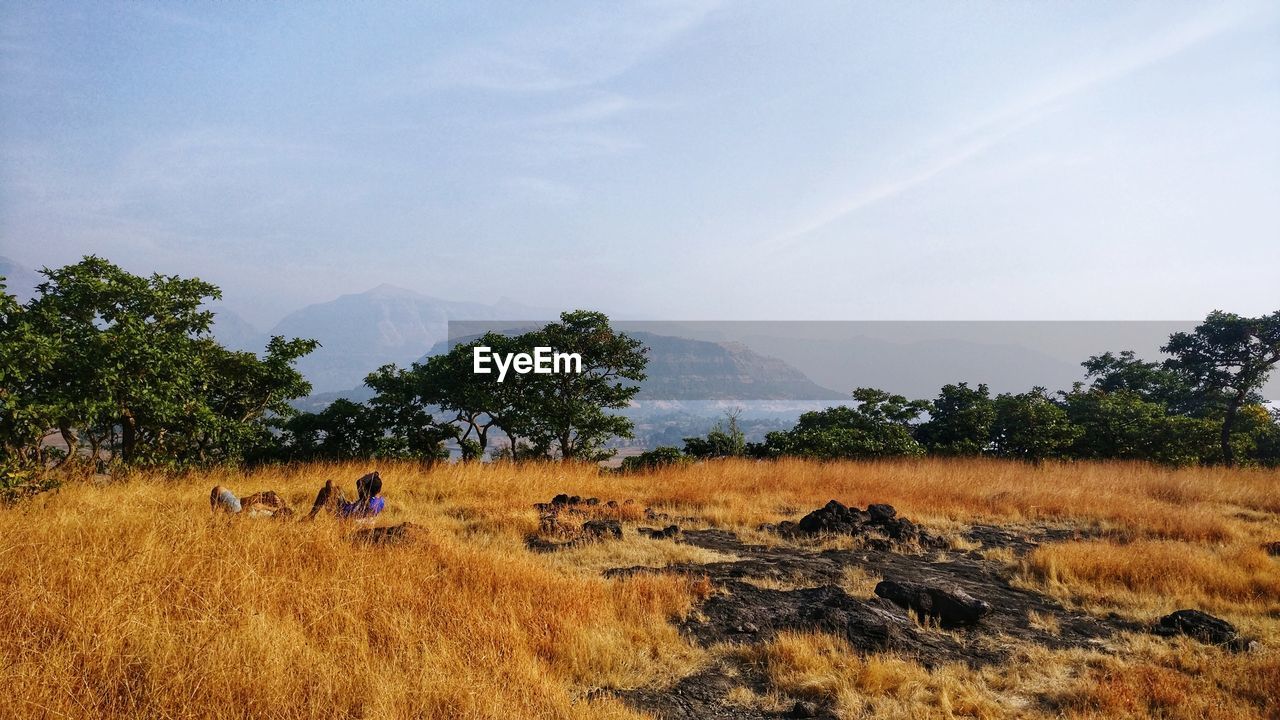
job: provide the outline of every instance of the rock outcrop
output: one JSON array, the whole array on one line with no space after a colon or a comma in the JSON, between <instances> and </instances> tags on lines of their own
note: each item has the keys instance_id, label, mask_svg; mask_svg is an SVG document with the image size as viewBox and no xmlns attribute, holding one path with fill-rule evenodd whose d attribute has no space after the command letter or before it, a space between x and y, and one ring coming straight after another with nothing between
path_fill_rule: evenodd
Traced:
<instances>
[{"instance_id":1,"label":"rock outcrop","mask_svg":"<svg viewBox=\"0 0 1280 720\"><path fill-rule=\"evenodd\" d=\"M886 580L878 583L874 590L876 595L913 612L920 616L935 619L944 627L951 627L974 624L991 612L991 606L986 602L978 599L957 587L949 585L931 585L891 580Z\"/></svg>"}]
</instances>

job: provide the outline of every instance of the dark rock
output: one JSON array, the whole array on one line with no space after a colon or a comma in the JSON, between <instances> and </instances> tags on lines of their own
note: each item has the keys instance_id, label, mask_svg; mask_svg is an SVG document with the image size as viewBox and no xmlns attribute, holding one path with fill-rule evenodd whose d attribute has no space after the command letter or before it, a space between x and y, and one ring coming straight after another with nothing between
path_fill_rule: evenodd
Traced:
<instances>
[{"instance_id":1,"label":"dark rock","mask_svg":"<svg viewBox=\"0 0 1280 720\"><path fill-rule=\"evenodd\" d=\"M1249 640L1241 637L1231 623L1201 611L1192 609L1181 609L1161 618L1154 632L1159 635L1170 636L1180 634L1192 637L1206 643L1224 646L1234 650L1248 650L1253 643Z\"/></svg>"},{"instance_id":2,"label":"dark rock","mask_svg":"<svg viewBox=\"0 0 1280 720\"><path fill-rule=\"evenodd\" d=\"M353 534L352 539L359 543L379 545L390 545L410 542L425 533L425 528L410 522L405 522L398 525L362 529Z\"/></svg>"},{"instance_id":3,"label":"dark rock","mask_svg":"<svg viewBox=\"0 0 1280 720\"><path fill-rule=\"evenodd\" d=\"M571 504L570 497L569 495L562 493L557 495L551 500L551 504L557 506L562 506Z\"/></svg>"},{"instance_id":4,"label":"dark rock","mask_svg":"<svg viewBox=\"0 0 1280 720\"><path fill-rule=\"evenodd\" d=\"M616 500L610 500L606 503L606 507L611 509L615 509L619 507L619 505Z\"/></svg>"},{"instance_id":5,"label":"dark rock","mask_svg":"<svg viewBox=\"0 0 1280 720\"><path fill-rule=\"evenodd\" d=\"M879 583L874 590L875 594L922 616L935 618L945 627L974 624L992 610L988 603L977 599L955 586L941 586L885 580Z\"/></svg>"},{"instance_id":6,"label":"dark rock","mask_svg":"<svg viewBox=\"0 0 1280 720\"><path fill-rule=\"evenodd\" d=\"M893 506L886 504L872 504L867 506L867 512L872 522L881 523L891 520L896 516L896 510Z\"/></svg>"},{"instance_id":7,"label":"dark rock","mask_svg":"<svg viewBox=\"0 0 1280 720\"><path fill-rule=\"evenodd\" d=\"M806 515L795 526L796 531L807 534L829 533L834 534L854 534L859 531L866 518L863 512L855 508L850 508L835 500L832 500L825 506Z\"/></svg>"},{"instance_id":8,"label":"dark rock","mask_svg":"<svg viewBox=\"0 0 1280 720\"><path fill-rule=\"evenodd\" d=\"M583 524L582 529L584 536L599 538L603 538L612 537L616 539L621 539L623 534L622 527L618 521L610 520L598 520L589 521Z\"/></svg>"},{"instance_id":9,"label":"dark rock","mask_svg":"<svg viewBox=\"0 0 1280 720\"><path fill-rule=\"evenodd\" d=\"M582 503L582 497L575 495L573 495L568 497L568 504L573 505L577 505Z\"/></svg>"},{"instance_id":10,"label":"dark rock","mask_svg":"<svg viewBox=\"0 0 1280 720\"><path fill-rule=\"evenodd\" d=\"M797 701L785 717L792 718L815 718L819 717L819 708L816 703L805 701Z\"/></svg>"},{"instance_id":11,"label":"dark rock","mask_svg":"<svg viewBox=\"0 0 1280 720\"><path fill-rule=\"evenodd\" d=\"M861 536L873 531L885 536L895 543L902 544L912 543L930 547L945 547L945 541L928 533L906 518L898 517L895 507L885 504L873 504L865 511L832 500L824 506L806 515L796 523L783 522L776 526L777 532L786 535L808 535L833 534ZM872 540L870 545L875 549L888 549L890 543Z\"/></svg>"},{"instance_id":12,"label":"dark rock","mask_svg":"<svg viewBox=\"0 0 1280 720\"><path fill-rule=\"evenodd\" d=\"M583 504L587 506L595 506L599 505L600 501L598 498L592 497L583 501Z\"/></svg>"},{"instance_id":13,"label":"dark rock","mask_svg":"<svg viewBox=\"0 0 1280 720\"><path fill-rule=\"evenodd\" d=\"M661 530L645 527L638 528L639 533L655 539L670 539L676 537L680 534L681 530L678 526L673 524L666 527Z\"/></svg>"},{"instance_id":14,"label":"dark rock","mask_svg":"<svg viewBox=\"0 0 1280 720\"><path fill-rule=\"evenodd\" d=\"M1262 544L1262 549L1269 555L1273 557L1280 557L1280 541L1274 541Z\"/></svg>"}]
</instances>

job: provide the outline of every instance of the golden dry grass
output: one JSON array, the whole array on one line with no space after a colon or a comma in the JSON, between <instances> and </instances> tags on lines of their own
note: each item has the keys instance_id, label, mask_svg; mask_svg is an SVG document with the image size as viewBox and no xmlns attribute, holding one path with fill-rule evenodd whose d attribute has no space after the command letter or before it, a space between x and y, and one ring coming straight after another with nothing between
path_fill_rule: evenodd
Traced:
<instances>
[{"instance_id":1,"label":"golden dry grass","mask_svg":"<svg viewBox=\"0 0 1280 720\"><path fill-rule=\"evenodd\" d=\"M1209 469L1173 470L1134 464L1021 465L1003 462L922 460L884 463L713 462L640 475L601 474L594 467L569 465L380 465L389 504L382 523L410 520L429 528L423 540L406 547L357 547L340 524L215 519L208 513L208 487L220 482L242 495L269 487L303 508L327 476L346 484L372 467L362 463L204 472L173 478L145 475L102 487L82 481L23 505L0 509L0 676L6 690L0 713L6 717L235 717L634 718L643 716L592 689L665 685L705 664L709 654L681 637L673 624L709 589L703 581L652 575L603 580L603 568L726 559L691 547L638 537L549 554L530 553L523 538L539 529L533 505L561 492L637 502L614 512L634 527L644 506L752 535L756 524L794 517L833 498L852 504L891 502L906 516L948 528L979 522L1019 525L1036 522L1098 529L1099 539L1043 546L1025 559L990 552L1024 583L1087 607L1146 618L1184 606L1219 612L1269 645L1261 654L1233 655L1195 643L1137 636L1091 652L1022 648L1005 667L925 669L907 658L856 655L832 637L787 634L750 651L774 682L766 697L738 690L737 702L776 703L802 696L833 701L843 717L888 716L1266 716L1276 705L1261 689L1277 686L1280 562L1257 549L1262 541L1280 539L1280 472ZM847 584L864 595L872 578L852 573Z\"/></svg>"}]
</instances>

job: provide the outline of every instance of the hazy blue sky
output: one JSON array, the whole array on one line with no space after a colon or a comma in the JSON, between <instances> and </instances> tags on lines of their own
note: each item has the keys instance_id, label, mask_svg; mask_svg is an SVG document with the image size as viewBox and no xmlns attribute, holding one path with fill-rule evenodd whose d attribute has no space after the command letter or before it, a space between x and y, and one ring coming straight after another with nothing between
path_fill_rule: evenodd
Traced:
<instances>
[{"instance_id":1,"label":"hazy blue sky","mask_svg":"<svg viewBox=\"0 0 1280 720\"><path fill-rule=\"evenodd\" d=\"M195 274L223 285L229 305L263 325L297 306L388 282L457 300L491 300L503 294L536 306L591 307L648 318L711 319L1195 318L1215 307L1256 314L1280 308L1280 8L1277 3L973 2L582 3L216 4L29 3L3 1L0 27L0 252L28 265L61 264L93 251L135 270Z\"/></svg>"}]
</instances>

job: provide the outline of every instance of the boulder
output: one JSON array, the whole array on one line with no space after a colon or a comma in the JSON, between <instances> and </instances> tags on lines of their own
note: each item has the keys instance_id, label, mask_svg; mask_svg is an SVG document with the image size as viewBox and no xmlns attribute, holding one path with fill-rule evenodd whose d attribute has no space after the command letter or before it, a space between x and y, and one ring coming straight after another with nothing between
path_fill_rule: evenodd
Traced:
<instances>
[{"instance_id":1,"label":"boulder","mask_svg":"<svg viewBox=\"0 0 1280 720\"><path fill-rule=\"evenodd\" d=\"M815 535L824 534L863 535L869 532L875 532L888 538L892 543L880 540L871 545L875 549L887 550L894 544L913 543L931 547L944 547L944 541L928 533L906 518L898 517L895 507L887 504L872 504L864 511L833 500L824 506L806 515L796 523L783 522L776 525L776 531L785 535Z\"/></svg>"},{"instance_id":2,"label":"boulder","mask_svg":"<svg viewBox=\"0 0 1280 720\"><path fill-rule=\"evenodd\" d=\"M637 529L639 533L654 539L670 539L679 535L681 531L678 525L671 524L660 530L654 528L642 527Z\"/></svg>"},{"instance_id":3,"label":"boulder","mask_svg":"<svg viewBox=\"0 0 1280 720\"><path fill-rule=\"evenodd\" d=\"M785 717L791 718L815 718L819 717L819 707L815 703L807 701L797 701Z\"/></svg>"},{"instance_id":4,"label":"boulder","mask_svg":"<svg viewBox=\"0 0 1280 720\"><path fill-rule=\"evenodd\" d=\"M854 534L858 532L868 516L860 510L846 506L836 500L832 500L824 506L804 516L795 526L795 531L807 534L819 534L823 533L838 534Z\"/></svg>"},{"instance_id":5,"label":"boulder","mask_svg":"<svg viewBox=\"0 0 1280 720\"><path fill-rule=\"evenodd\" d=\"M391 545L411 542L427 532L422 526L409 522L404 522L398 525L368 528L356 531L352 537L355 542L376 545Z\"/></svg>"},{"instance_id":6,"label":"boulder","mask_svg":"<svg viewBox=\"0 0 1280 720\"><path fill-rule=\"evenodd\" d=\"M886 580L875 586L875 594L921 616L934 618L946 627L974 624L991 611L991 607L987 602L977 599L955 586L934 585Z\"/></svg>"},{"instance_id":7,"label":"boulder","mask_svg":"<svg viewBox=\"0 0 1280 720\"><path fill-rule=\"evenodd\" d=\"M586 537L598 538L602 539L611 537L615 539L621 539L623 534L621 525L618 521L597 519L589 521L583 524L582 529L583 535Z\"/></svg>"},{"instance_id":8,"label":"boulder","mask_svg":"<svg viewBox=\"0 0 1280 720\"><path fill-rule=\"evenodd\" d=\"M883 523L892 520L896 515L896 510L893 506L886 504L872 504L867 507L867 513L871 521L877 523Z\"/></svg>"},{"instance_id":9,"label":"boulder","mask_svg":"<svg viewBox=\"0 0 1280 720\"><path fill-rule=\"evenodd\" d=\"M1161 618L1154 630L1156 634L1165 636L1186 635L1206 643L1223 646L1235 650L1248 650L1253 643L1239 635L1236 629L1231 623L1201 611L1192 609L1181 609Z\"/></svg>"}]
</instances>

